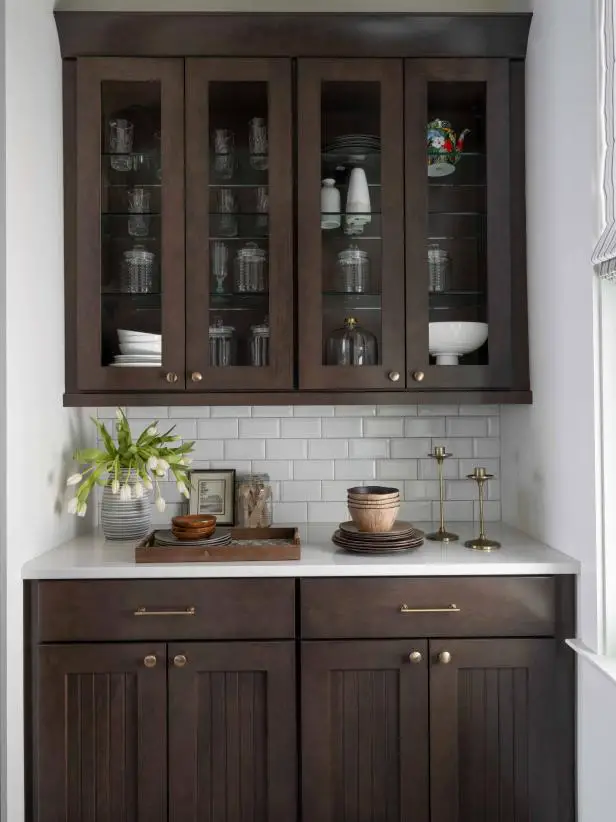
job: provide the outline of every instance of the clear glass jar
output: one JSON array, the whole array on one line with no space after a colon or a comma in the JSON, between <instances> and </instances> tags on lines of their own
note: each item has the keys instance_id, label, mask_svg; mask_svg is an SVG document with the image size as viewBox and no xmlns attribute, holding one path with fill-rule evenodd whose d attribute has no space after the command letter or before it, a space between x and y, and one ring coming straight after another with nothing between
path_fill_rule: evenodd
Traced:
<instances>
[{"instance_id":1,"label":"clear glass jar","mask_svg":"<svg viewBox=\"0 0 616 822\"><path fill-rule=\"evenodd\" d=\"M272 491L268 473L251 473L238 476L236 487L237 521L239 527L269 527L272 523Z\"/></svg>"},{"instance_id":2,"label":"clear glass jar","mask_svg":"<svg viewBox=\"0 0 616 822\"><path fill-rule=\"evenodd\" d=\"M238 250L234 263L234 291L240 293L264 293L267 289L266 273L267 261L266 251L253 242L247 242L244 247Z\"/></svg>"},{"instance_id":3,"label":"clear glass jar","mask_svg":"<svg viewBox=\"0 0 616 822\"><path fill-rule=\"evenodd\" d=\"M251 366L261 367L269 365L270 329L267 321L262 324L251 326L250 353Z\"/></svg>"},{"instance_id":4,"label":"clear glass jar","mask_svg":"<svg viewBox=\"0 0 616 822\"><path fill-rule=\"evenodd\" d=\"M446 292L449 288L451 259L446 250L441 248L438 243L428 245L429 288L430 292L435 293Z\"/></svg>"},{"instance_id":5,"label":"clear glass jar","mask_svg":"<svg viewBox=\"0 0 616 822\"><path fill-rule=\"evenodd\" d=\"M235 365L235 328L232 326L224 326L222 319L218 318L213 325L209 326L209 357L210 365L214 367L227 367Z\"/></svg>"},{"instance_id":6,"label":"clear glass jar","mask_svg":"<svg viewBox=\"0 0 616 822\"><path fill-rule=\"evenodd\" d=\"M370 259L367 253L352 243L348 248L340 252L337 258L336 281L336 290L345 293L366 293L370 291Z\"/></svg>"},{"instance_id":7,"label":"clear glass jar","mask_svg":"<svg viewBox=\"0 0 616 822\"><path fill-rule=\"evenodd\" d=\"M373 334L360 326L355 318L347 317L342 328L335 330L327 340L326 349L326 361L328 365L356 366L377 365L377 340Z\"/></svg>"},{"instance_id":8,"label":"clear glass jar","mask_svg":"<svg viewBox=\"0 0 616 822\"><path fill-rule=\"evenodd\" d=\"M143 246L136 245L133 249L124 252L121 277L121 290L126 293L154 293L155 289L155 273L154 268L155 254L146 250Z\"/></svg>"}]
</instances>

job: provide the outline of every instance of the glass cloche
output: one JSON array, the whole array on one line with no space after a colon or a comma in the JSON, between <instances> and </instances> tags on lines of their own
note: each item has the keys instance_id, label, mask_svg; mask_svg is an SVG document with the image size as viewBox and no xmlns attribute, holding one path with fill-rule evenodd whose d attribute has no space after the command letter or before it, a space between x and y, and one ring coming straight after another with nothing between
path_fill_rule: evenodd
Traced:
<instances>
[{"instance_id":1,"label":"glass cloche","mask_svg":"<svg viewBox=\"0 0 616 822\"><path fill-rule=\"evenodd\" d=\"M375 336L369 331L361 327L355 318L347 317L342 328L334 330L326 342L326 361L328 365L360 366L377 364L377 341Z\"/></svg>"}]
</instances>

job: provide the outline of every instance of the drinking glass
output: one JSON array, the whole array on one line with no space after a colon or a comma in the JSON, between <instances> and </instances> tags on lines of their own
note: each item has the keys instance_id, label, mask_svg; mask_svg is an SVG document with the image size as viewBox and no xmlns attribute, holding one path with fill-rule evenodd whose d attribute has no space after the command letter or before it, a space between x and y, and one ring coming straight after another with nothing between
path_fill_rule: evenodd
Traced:
<instances>
[{"instance_id":1,"label":"drinking glass","mask_svg":"<svg viewBox=\"0 0 616 822\"><path fill-rule=\"evenodd\" d=\"M438 243L428 245L429 288L429 292L438 293L447 291L449 287L449 280L451 261L450 257L446 250L441 248Z\"/></svg>"},{"instance_id":2,"label":"drinking glass","mask_svg":"<svg viewBox=\"0 0 616 822\"><path fill-rule=\"evenodd\" d=\"M109 120L109 150L111 154L123 156L112 157L110 161L111 166L114 170L123 172L130 171L132 167L132 159L130 155L133 146L134 126L130 121L121 118Z\"/></svg>"},{"instance_id":3,"label":"drinking glass","mask_svg":"<svg viewBox=\"0 0 616 822\"><path fill-rule=\"evenodd\" d=\"M214 147L213 170L215 175L221 179L231 179L233 175L235 163L234 138L233 132L228 129L216 129L214 133Z\"/></svg>"},{"instance_id":4,"label":"drinking glass","mask_svg":"<svg viewBox=\"0 0 616 822\"><path fill-rule=\"evenodd\" d=\"M238 232L237 205L235 195L232 189L226 188L220 188L217 192L217 198L218 222L217 233L221 236L228 237L232 237L236 236Z\"/></svg>"},{"instance_id":5,"label":"drinking glass","mask_svg":"<svg viewBox=\"0 0 616 822\"><path fill-rule=\"evenodd\" d=\"M264 118L255 117L249 121L249 144L250 164L253 169L262 171L268 169L268 138L266 122Z\"/></svg>"},{"instance_id":6,"label":"drinking glass","mask_svg":"<svg viewBox=\"0 0 616 822\"><path fill-rule=\"evenodd\" d=\"M131 236L142 237L148 235L150 226L150 214L149 216L151 193L149 190L139 187L127 191L129 217L128 222L128 231Z\"/></svg>"},{"instance_id":7,"label":"drinking glass","mask_svg":"<svg viewBox=\"0 0 616 822\"><path fill-rule=\"evenodd\" d=\"M211 266L212 274L216 282L216 293L220 294L224 293L224 282L228 275L228 268L229 254L227 246L224 242L216 241L211 244Z\"/></svg>"}]
</instances>

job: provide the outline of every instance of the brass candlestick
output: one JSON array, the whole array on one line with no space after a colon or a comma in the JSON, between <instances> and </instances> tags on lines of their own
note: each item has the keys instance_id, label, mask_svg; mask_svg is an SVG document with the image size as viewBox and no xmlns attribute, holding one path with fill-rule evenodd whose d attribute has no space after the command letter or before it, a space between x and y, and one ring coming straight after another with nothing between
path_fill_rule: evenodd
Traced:
<instances>
[{"instance_id":1,"label":"brass candlestick","mask_svg":"<svg viewBox=\"0 0 616 822\"><path fill-rule=\"evenodd\" d=\"M446 452L445 446L435 446L432 453L427 456L437 460L440 498L440 526L438 530L425 536L427 540L438 541L446 543L455 541L459 539L458 535L452 532L447 531L445 527L444 516L444 487L443 464L444 460L452 455Z\"/></svg>"},{"instance_id":2,"label":"brass candlestick","mask_svg":"<svg viewBox=\"0 0 616 822\"><path fill-rule=\"evenodd\" d=\"M484 511L484 488L486 481L493 478L493 475L487 474L485 468L477 466L472 474L467 475L467 479L473 479L477 482L479 491L479 508L480 530L479 537L465 541L465 546L476 550L489 551L500 548L501 544L498 541L487 538L485 534Z\"/></svg>"}]
</instances>

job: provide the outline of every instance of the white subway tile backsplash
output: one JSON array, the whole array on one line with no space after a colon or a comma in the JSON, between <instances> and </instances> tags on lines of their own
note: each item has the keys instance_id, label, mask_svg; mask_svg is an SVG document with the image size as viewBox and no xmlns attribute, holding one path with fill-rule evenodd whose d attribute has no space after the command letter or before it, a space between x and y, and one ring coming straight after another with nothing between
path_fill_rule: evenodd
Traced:
<instances>
[{"instance_id":1,"label":"white subway tile backsplash","mask_svg":"<svg viewBox=\"0 0 616 822\"><path fill-rule=\"evenodd\" d=\"M294 463L293 476L295 480L332 480L334 475L334 460L299 460Z\"/></svg>"},{"instance_id":2,"label":"white subway tile backsplash","mask_svg":"<svg viewBox=\"0 0 616 822\"><path fill-rule=\"evenodd\" d=\"M444 463L446 519L471 521L478 516L477 485L464 477L479 464L498 477L487 484L486 519L492 521L501 517L499 406L414 405L306 406L226 406L128 407L127 414L137 433L154 419L161 419L161 429L175 424L181 439L196 439L193 461L194 469L235 469L239 473L268 473L272 487L274 522L295 524L307 521L333 523L349 517L346 502L349 486L378 483L399 488L402 500L399 518L413 521L438 520L439 491L436 461L427 457L435 445L443 445L453 456ZM168 506L164 515L154 510L155 523L169 523L169 517L187 509L173 482L163 483ZM114 434L115 407L93 409Z\"/></svg>"},{"instance_id":3,"label":"white subway tile backsplash","mask_svg":"<svg viewBox=\"0 0 616 822\"><path fill-rule=\"evenodd\" d=\"M252 439L257 438L278 438L280 435L280 429L281 421L274 418L248 418L239 420L239 437Z\"/></svg>"},{"instance_id":4,"label":"white subway tile backsplash","mask_svg":"<svg viewBox=\"0 0 616 822\"><path fill-rule=\"evenodd\" d=\"M296 501L302 502L306 501L321 500L321 482L318 480L313 480L299 481L293 480L291 481L286 481L282 483L282 499L289 502Z\"/></svg>"},{"instance_id":5,"label":"white subway tile backsplash","mask_svg":"<svg viewBox=\"0 0 616 822\"><path fill-rule=\"evenodd\" d=\"M272 439L265 442L266 454L267 460L274 460L289 459L298 460L305 459L308 454L308 442L304 439L299 439L295 440L287 439L281 440Z\"/></svg>"},{"instance_id":6,"label":"white subway tile backsplash","mask_svg":"<svg viewBox=\"0 0 616 822\"><path fill-rule=\"evenodd\" d=\"M349 442L349 458L387 458L389 454L389 444L387 439L351 439Z\"/></svg>"},{"instance_id":7,"label":"white subway tile backsplash","mask_svg":"<svg viewBox=\"0 0 616 822\"><path fill-rule=\"evenodd\" d=\"M484 517L486 522L493 522L500 521L501 517L501 505L500 501L486 501L484 504ZM478 522L479 520L479 503L477 499L474 503L474 520ZM488 535L489 537L489 530Z\"/></svg>"},{"instance_id":8,"label":"white subway tile backsplash","mask_svg":"<svg viewBox=\"0 0 616 822\"><path fill-rule=\"evenodd\" d=\"M254 460L265 459L266 453L266 443L271 441L267 441L255 439L238 439L236 440L225 440L224 445L224 454L225 460L229 461L234 459L247 460Z\"/></svg>"},{"instance_id":9,"label":"white subway tile backsplash","mask_svg":"<svg viewBox=\"0 0 616 822\"><path fill-rule=\"evenodd\" d=\"M334 418L325 418L322 422L322 436L326 438L342 438L361 437L363 432L363 420L360 418L346 417L347 418L338 417Z\"/></svg>"},{"instance_id":10,"label":"white subway tile backsplash","mask_svg":"<svg viewBox=\"0 0 616 822\"><path fill-rule=\"evenodd\" d=\"M404 422L402 419L390 418L377 418L371 419L369 418L364 420L363 427L363 433L365 437L402 437L404 434Z\"/></svg>"},{"instance_id":11,"label":"white subway tile backsplash","mask_svg":"<svg viewBox=\"0 0 616 822\"><path fill-rule=\"evenodd\" d=\"M300 418L284 419L280 420L281 428L280 436L284 438L321 438L321 418Z\"/></svg>"},{"instance_id":12,"label":"white subway tile backsplash","mask_svg":"<svg viewBox=\"0 0 616 822\"><path fill-rule=\"evenodd\" d=\"M238 437L239 428L237 419L206 419L198 421L197 433L198 439L229 439Z\"/></svg>"}]
</instances>

